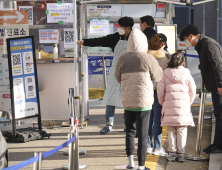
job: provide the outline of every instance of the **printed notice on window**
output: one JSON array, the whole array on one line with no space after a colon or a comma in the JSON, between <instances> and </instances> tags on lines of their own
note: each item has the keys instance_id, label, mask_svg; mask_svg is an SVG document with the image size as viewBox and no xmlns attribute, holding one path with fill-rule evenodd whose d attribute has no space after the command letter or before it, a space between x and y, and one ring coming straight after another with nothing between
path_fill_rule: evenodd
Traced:
<instances>
[{"instance_id":1,"label":"printed notice on window","mask_svg":"<svg viewBox=\"0 0 222 170\"><path fill-rule=\"evenodd\" d=\"M35 81L35 80L34 76L29 76L31 77L26 77L25 80L25 85L26 95L26 99L29 99L37 97L36 96Z\"/></svg>"},{"instance_id":2,"label":"printed notice on window","mask_svg":"<svg viewBox=\"0 0 222 170\"><path fill-rule=\"evenodd\" d=\"M28 51L30 52L24 52L23 55L23 60L24 74L29 74L34 73L33 60L33 58L32 51Z\"/></svg>"},{"instance_id":3,"label":"printed notice on window","mask_svg":"<svg viewBox=\"0 0 222 170\"><path fill-rule=\"evenodd\" d=\"M14 78L13 84L14 96L14 100L23 100L24 98L24 87L23 78L16 78L15 80Z\"/></svg>"},{"instance_id":4,"label":"printed notice on window","mask_svg":"<svg viewBox=\"0 0 222 170\"><path fill-rule=\"evenodd\" d=\"M27 10L28 12L28 21L29 25L33 25L33 6L19 6L19 10Z\"/></svg>"},{"instance_id":5,"label":"printed notice on window","mask_svg":"<svg viewBox=\"0 0 222 170\"><path fill-rule=\"evenodd\" d=\"M109 25L109 20L107 19L90 19L90 33L103 34L109 34L110 30Z\"/></svg>"}]
</instances>

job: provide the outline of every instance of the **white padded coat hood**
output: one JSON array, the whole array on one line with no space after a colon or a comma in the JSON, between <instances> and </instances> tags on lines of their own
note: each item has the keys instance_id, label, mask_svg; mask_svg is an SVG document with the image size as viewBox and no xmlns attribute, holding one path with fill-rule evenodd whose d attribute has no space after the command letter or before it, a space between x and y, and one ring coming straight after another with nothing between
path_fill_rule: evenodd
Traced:
<instances>
[{"instance_id":1,"label":"white padded coat hood","mask_svg":"<svg viewBox=\"0 0 222 170\"><path fill-rule=\"evenodd\" d=\"M147 38L144 33L139 30L140 29L134 28L131 32L128 40L127 47L127 52L143 52L147 53L148 49L148 42Z\"/></svg>"}]
</instances>

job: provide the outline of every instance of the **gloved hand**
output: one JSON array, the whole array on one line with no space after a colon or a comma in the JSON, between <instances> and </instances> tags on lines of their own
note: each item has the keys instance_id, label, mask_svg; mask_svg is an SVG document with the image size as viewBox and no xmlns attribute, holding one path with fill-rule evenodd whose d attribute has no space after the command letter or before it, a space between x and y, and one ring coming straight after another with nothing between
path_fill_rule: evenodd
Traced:
<instances>
[{"instance_id":1,"label":"gloved hand","mask_svg":"<svg viewBox=\"0 0 222 170\"><path fill-rule=\"evenodd\" d=\"M77 45L83 45L84 43L84 41L82 40L78 40L77 43Z\"/></svg>"}]
</instances>

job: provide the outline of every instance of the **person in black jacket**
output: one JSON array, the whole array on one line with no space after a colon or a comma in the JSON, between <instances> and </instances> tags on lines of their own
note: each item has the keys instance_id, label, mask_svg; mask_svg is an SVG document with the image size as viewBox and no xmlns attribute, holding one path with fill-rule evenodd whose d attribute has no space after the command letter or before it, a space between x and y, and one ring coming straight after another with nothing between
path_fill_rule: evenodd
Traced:
<instances>
[{"instance_id":1,"label":"person in black jacket","mask_svg":"<svg viewBox=\"0 0 222 170\"><path fill-rule=\"evenodd\" d=\"M140 27L143 32L146 36L148 40L151 39L152 36L158 33L153 29L155 24L155 22L152 16L147 15L145 16L144 16L140 18Z\"/></svg>"},{"instance_id":2,"label":"person in black jacket","mask_svg":"<svg viewBox=\"0 0 222 170\"><path fill-rule=\"evenodd\" d=\"M123 17L119 19L118 22L119 25L118 32L114 33L115 34L110 34L104 37L99 38L85 39L78 41L77 40L77 45L81 45L93 47L101 46L102 47L110 47L114 53L114 49L119 40L128 40L128 38L134 24L134 22L133 18L129 17Z\"/></svg>"},{"instance_id":3,"label":"person in black jacket","mask_svg":"<svg viewBox=\"0 0 222 170\"><path fill-rule=\"evenodd\" d=\"M198 29L195 25L189 24L182 29L179 37L181 41L185 41L186 46L189 47L194 47L195 45L195 50L199 53L200 68L202 76L203 82L205 86L208 91L211 91L214 110L214 114L216 118L216 125L214 143L203 150L208 154L211 153L222 153L222 49L220 45L214 40L200 33Z\"/></svg>"},{"instance_id":4,"label":"person in black jacket","mask_svg":"<svg viewBox=\"0 0 222 170\"><path fill-rule=\"evenodd\" d=\"M110 47L114 53L114 56L110 75L106 91L103 100L103 104L106 104L106 116L105 114L106 121L106 125L100 132L100 133L105 134L113 131L112 126L113 128L114 120L115 106L120 106L117 104L121 103L121 98L118 98L119 94L121 95L120 91L120 87L118 87L112 84L116 84L113 82L112 75L114 76L114 74L112 74L112 71L115 67L115 62L118 58L120 53L124 53L126 52L126 48L122 48L127 45L127 41L130 33L134 24L134 22L133 18L129 17L123 17L118 20L119 28L118 27L118 32L113 34L110 34L104 37L91 39L84 39L80 41L77 42L78 45L90 46L91 47L99 46L106 47ZM118 103L115 97L117 97L117 99L120 99Z\"/></svg>"}]
</instances>

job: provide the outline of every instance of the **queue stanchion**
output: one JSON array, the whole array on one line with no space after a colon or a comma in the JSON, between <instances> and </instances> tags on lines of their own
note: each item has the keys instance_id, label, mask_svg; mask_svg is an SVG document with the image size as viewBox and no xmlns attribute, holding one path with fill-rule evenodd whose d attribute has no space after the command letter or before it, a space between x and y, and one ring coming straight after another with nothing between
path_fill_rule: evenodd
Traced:
<instances>
[{"instance_id":1,"label":"queue stanchion","mask_svg":"<svg viewBox=\"0 0 222 170\"><path fill-rule=\"evenodd\" d=\"M78 99L80 97L74 97L74 90L75 89L71 88L69 90L69 96L70 96L68 101L70 108L70 132L68 136L69 139L71 139L75 133L76 138L75 142L70 143L69 146L69 163L68 165L64 165L62 169L75 170L83 169L87 167L86 166L85 164L79 164L79 153L78 136L78 123L79 123L75 113L75 104L74 99Z\"/></svg>"},{"instance_id":2,"label":"queue stanchion","mask_svg":"<svg viewBox=\"0 0 222 170\"><path fill-rule=\"evenodd\" d=\"M209 157L204 156L200 154L201 150L201 146L202 132L203 125L204 111L205 102L206 94L204 92L204 88L203 81L201 78L201 94L200 98L201 98L200 104L199 115L198 121L197 136L196 146L195 150L195 154L193 155L186 155L186 157L184 157L188 160L197 161L208 161L209 159Z\"/></svg>"},{"instance_id":3,"label":"queue stanchion","mask_svg":"<svg viewBox=\"0 0 222 170\"><path fill-rule=\"evenodd\" d=\"M33 170L38 170L38 162L34 162L33 165ZM34 154L34 157L38 156L38 153L36 151Z\"/></svg>"},{"instance_id":4,"label":"queue stanchion","mask_svg":"<svg viewBox=\"0 0 222 170\"><path fill-rule=\"evenodd\" d=\"M72 96L74 96L74 88L70 88L69 91L68 106L70 107L69 110L70 110L69 117L70 127L71 125L71 116L73 108L72 107ZM85 155L86 153L86 151L81 149L79 149L79 155ZM63 154L68 156L69 154L69 150L67 150L63 152ZM74 97L75 100L75 98L78 99L78 97Z\"/></svg>"},{"instance_id":5,"label":"queue stanchion","mask_svg":"<svg viewBox=\"0 0 222 170\"><path fill-rule=\"evenodd\" d=\"M39 157L38 170L41 170L42 164L42 152L39 152Z\"/></svg>"}]
</instances>

